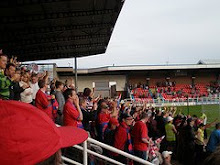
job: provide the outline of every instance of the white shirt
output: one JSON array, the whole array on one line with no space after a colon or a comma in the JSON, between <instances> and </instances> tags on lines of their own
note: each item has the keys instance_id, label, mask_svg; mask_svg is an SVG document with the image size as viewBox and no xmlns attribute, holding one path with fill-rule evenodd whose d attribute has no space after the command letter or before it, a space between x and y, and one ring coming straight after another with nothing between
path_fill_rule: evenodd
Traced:
<instances>
[{"instance_id":1,"label":"white shirt","mask_svg":"<svg viewBox=\"0 0 220 165\"><path fill-rule=\"evenodd\" d=\"M27 103L31 103L33 101L32 96L33 91L32 88L28 88L26 89L20 94L21 98L21 101ZM21 87L25 84L25 85L29 85L28 84L22 81L20 81L19 84Z\"/></svg>"},{"instance_id":2,"label":"white shirt","mask_svg":"<svg viewBox=\"0 0 220 165\"><path fill-rule=\"evenodd\" d=\"M34 100L36 98L36 94L40 88L39 89L38 82L34 84L33 85L31 81L30 83L30 86L32 89L33 90L32 97Z\"/></svg>"}]
</instances>

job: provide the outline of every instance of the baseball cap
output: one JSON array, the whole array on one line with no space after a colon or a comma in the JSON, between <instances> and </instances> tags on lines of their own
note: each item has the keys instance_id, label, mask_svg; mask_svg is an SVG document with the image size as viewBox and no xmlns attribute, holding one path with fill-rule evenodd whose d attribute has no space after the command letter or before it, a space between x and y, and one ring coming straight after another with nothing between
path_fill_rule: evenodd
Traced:
<instances>
[{"instance_id":1,"label":"baseball cap","mask_svg":"<svg viewBox=\"0 0 220 165\"><path fill-rule=\"evenodd\" d=\"M170 116L167 117L167 122L169 122L173 120L174 119Z\"/></svg>"},{"instance_id":2,"label":"baseball cap","mask_svg":"<svg viewBox=\"0 0 220 165\"><path fill-rule=\"evenodd\" d=\"M163 158L167 158L168 156L172 154L172 152L170 151L163 151L162 154Z\"/></svg>"},{"instance_id":3,"label":"baseball cap","mask_svg":"<svg viewBox=\"0 0 220 165\"><path fill-rule=\"evenodd\" d=\"M16 101L0 100L0 114L1 118L0 123L0 144L1 148L0 153L0 160L1 164L8 164L12 165L17 164L21 165L28 164L35 164L44 161L58 151L59 149L81 143L86 140L88 136L87 132L81 129L68 126L64 127L57 127L49 117L43 112L32 105Z\"/></svg>"}]
</instances>

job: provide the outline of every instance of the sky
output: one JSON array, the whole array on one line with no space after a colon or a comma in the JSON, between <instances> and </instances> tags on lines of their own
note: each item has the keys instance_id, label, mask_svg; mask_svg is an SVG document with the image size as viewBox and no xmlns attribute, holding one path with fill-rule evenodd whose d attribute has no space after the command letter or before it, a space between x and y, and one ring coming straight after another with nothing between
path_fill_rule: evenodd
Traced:
<instances>
[{"instance_id":1,"label":"sky","mask_svg":"<svg viewBox=\"0 0 220 165\"><path fill-rule=\"evenodd\" d=\"M91 68L107 66L140 65L156 65L179 64L196 64L201 59L220 59L220 12L219 8L220 4L220 0L140 0L126 0L118 19L105 54L98 55L80 58L78 60L78 68ZM68 66L73 66L73 59L61 59L59 60L39 61L43 63L50 62L55 62L59 67Z\"/></svg>"}]
</instances>

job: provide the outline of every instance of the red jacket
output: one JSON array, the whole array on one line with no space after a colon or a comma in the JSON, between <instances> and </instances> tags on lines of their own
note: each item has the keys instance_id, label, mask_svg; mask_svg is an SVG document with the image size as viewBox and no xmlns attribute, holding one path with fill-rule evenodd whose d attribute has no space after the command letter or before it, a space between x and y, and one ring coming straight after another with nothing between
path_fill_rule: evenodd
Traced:
<instances>
[{"instance_id":1,"label":"red jacket","mask_svg":"<svg viewBox=\"0 0 220 165\"><path fill-rule=\"evenodd\" d=\"M39 89L36 95L35 103L37 108L41 110L47 114L53 121L54 119L52 112L53 110L52 106L51 101L48 100L47 95L48 94L44 93Z\"/></svg>"},{"instance_id":2,"label":"red jacket","mask_svg":"<svg viewBox=\"0 0 220 165\"><path fill-rule=\"evenodd\" d=\"M126 128L127 130L127 128L130 129L125 122L122 122L118 128L116 130L114 140L114 147L123 151L126 151L127 150L126 146L127 147L126 145L128 140ZM119 155L115 153L111 153L114 155L112 156L117 156Z\"/></svg>"},{"instance_id":3,"label":"red jacket","mask_svg":"<svg viewBox=\"0 0 220 165\"><path fill-rule=\"evenodd\" d=\"M74 104L69 101L67 101L64 106L63 113L64 117L63 115L64 125L67 126L72 126L77 127L77 122L79 118L80 115L77 109Z\"/></svg>"}]
</instances>

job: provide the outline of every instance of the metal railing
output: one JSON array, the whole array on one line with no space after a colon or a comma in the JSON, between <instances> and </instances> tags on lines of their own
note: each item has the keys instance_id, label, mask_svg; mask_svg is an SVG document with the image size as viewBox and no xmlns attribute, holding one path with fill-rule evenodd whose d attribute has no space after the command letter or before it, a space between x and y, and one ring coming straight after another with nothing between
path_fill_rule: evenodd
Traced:
<instances>
[{"instance_id":1,"label":"metal railing","mask_svg":"<svg viewBox=\"0 0 220 165\"><path fill-rule=\"evenodd\" d=\"M121 150L115 148L106 144L100 142L89 137L84 143L83 141L83 146L77 145L73 146L73 147L78 149L82 151L83 151L83 164L80 163L76 161L71 159L64 156L62 156L62 159L67 162L72 164L79 165L88 165L88 154L89 154L102 159L106 161L110 162L114 164L120 165L124 165L124 164L113 159L95 152L89 149L88 148L87 142L91 144L94 144L99 146L109 151L114 152L121 155L126 157L127 158L132 160L141 164L148 165L154 165L148 161L145 160L135 156L127 153Z\"/></svg>"},{"instance_id":2,"label":"metal railing","mask_svg":"<svg viewBox=\"0 0 220 165\"><path fill-rule=\"evenodd\" d=\"M220 97L218 96L216 97L209 97L191 98L183 98L165 99L139 99L133 100L133 104L137 105L138 106L143 106L141 105L146 104L148 106L153 106L157 107L164 106L186 106L188 104L189 106L194 105L199 105L216 104L220 104Z\"/></svg>"}]
</instances>

